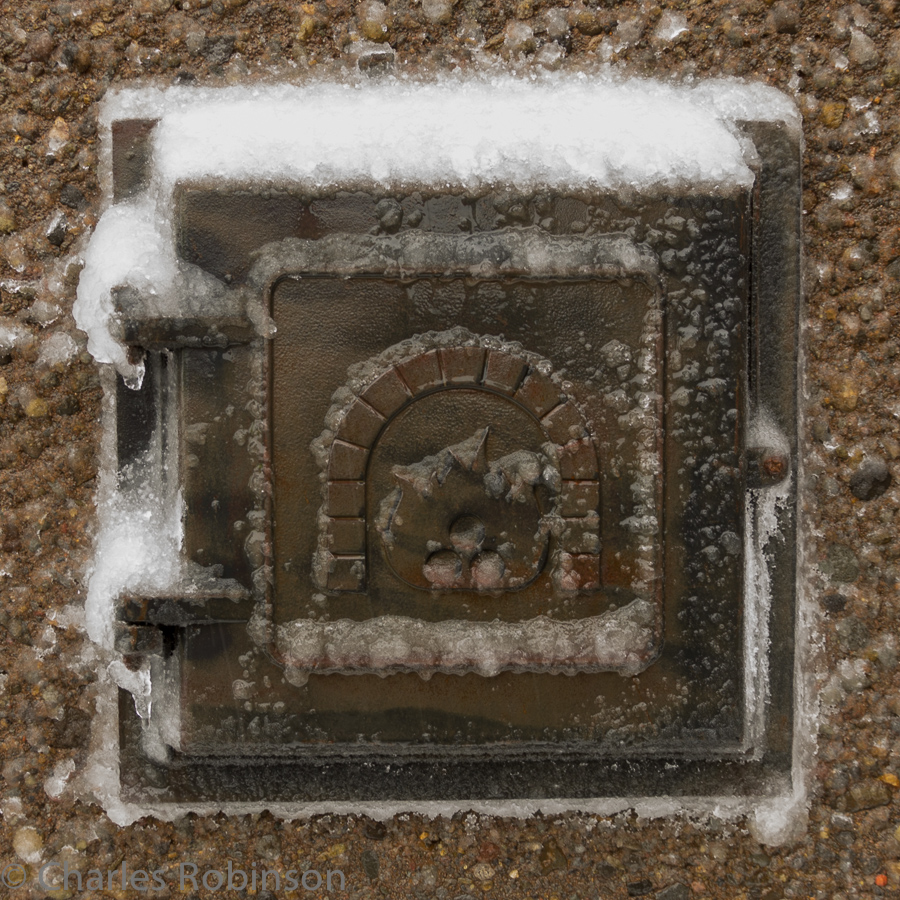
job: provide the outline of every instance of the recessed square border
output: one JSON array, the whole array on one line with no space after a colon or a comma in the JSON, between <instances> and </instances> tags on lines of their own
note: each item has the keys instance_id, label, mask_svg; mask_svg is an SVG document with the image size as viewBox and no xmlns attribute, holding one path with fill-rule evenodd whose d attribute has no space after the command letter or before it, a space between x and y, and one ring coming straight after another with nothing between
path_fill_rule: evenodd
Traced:
<instances>
[{"instance_id":1,"label":"recessed square border","mask_svg":"<svg viewBox=\"0 0 900 900\"><path fill-rule=\"evenodd\" d=\"M451 278L476 277L485 281L535 283L547 280L587 283L627 278L640 281L661 304L662 288L655 259L625 238L559 237L522 231L478 235L476 239L438 234L377 239L342 234L316 241L286 242L286 251L276 264L277 254L265 263L270 315L276 287L286 279ZM663 623L663 553L660 545L655 563L655 593L645 601L655 607L641 633L647 637L625 653L596 651L596 656L567 667L561 662L548 665L545 671L616 671L637 673L650 665L659 653ZM319 625L303 620L279 627L272 654L286 665L299 665L278 641L288 642L288 635L302 627L305 642L328 644L351 630L328 622ZM352 659L353 653L342 654L338 645L310 671L340 672L342 658ZM580 620L584 628L600 632L611 625L616 616L606 614ZM398 660L388 668L392 671L421 671L424 675L447 667L405 666ZM500 623L480 623L486 641L503 630ZM664 392L664 354L657 361L660 398ZM643 335L644 344L659 351L661 336ZM565 642L571 629L560 621L556 636ZM383 269L372 267L371 256L381 256ZM661 439L656 449L660 471L663 467ZM270 588L266 609L273 609L275 601ZM662 477L656 507L662 509ZM251 283L263 280L254 270ZM327 513L327 500L320 513L320 521ZM490 259L502 260L501 265L489 266ZM274 366L270 345L267 365ZM337 487L349 487L348 483L338 481ZM553 260L552 269L547 271L547 260ZM579 652L573 643L571 657ZM273 391L270 367L269 392ZM660 409L658 427L663 428ZM621 262L624 258L628 264L624 271ZM349 661L343 674L350 674ZM334 440L340 441L340 430Z\"/></svg>"}]
</instances>

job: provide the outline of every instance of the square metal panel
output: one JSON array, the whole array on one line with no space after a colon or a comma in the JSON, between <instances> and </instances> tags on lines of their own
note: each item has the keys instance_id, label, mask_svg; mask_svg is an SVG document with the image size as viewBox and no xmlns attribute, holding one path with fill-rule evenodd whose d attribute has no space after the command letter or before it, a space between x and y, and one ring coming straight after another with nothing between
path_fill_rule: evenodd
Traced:
<instances>
[{"instance_id":1,"label":"square metal panel","mask_svg":"<svg viewBox=\"0 0 900 900\"><path fill-rule=\"evenodd\" d=\"M119 391L120 455L124 466L165 433L163 454L176 471L185 509L185 553L199 575L181 594L121 597L122 634L137 659L151 654L166 714L151 753L127 696L121 706L124 794L184 801L501 798L772 791L789 780L794 572L792 524L760 560L757 514L774 484L791 505L795 431L798 164L796 141L776 125L747 125L762 160L754 191L733 196L610 196L338 192L314 197L290 190L182 185L176 198L181 259L222 280L223 318L164 320L140 315L140 298L120 295L124 334L149 355L142 391ZM762 603L752 573L765 567L770 590Z\"/></svg>"}]
</instances>

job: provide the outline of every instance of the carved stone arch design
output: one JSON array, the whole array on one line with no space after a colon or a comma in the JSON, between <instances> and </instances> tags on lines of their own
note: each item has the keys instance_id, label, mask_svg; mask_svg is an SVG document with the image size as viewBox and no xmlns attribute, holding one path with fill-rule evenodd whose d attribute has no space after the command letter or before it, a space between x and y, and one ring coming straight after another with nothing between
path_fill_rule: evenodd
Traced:
<instances>
[{"instance_id":1,"label":"carved stone arch design","mask_svg":"<svg viewBox=\"0 0 900 900\"><path fill-rule=\"evenodd\" d=\"M498 339L480 339L489 345L435 346L384 366L345 402L329 444L320 458L324 473L324 502L319 519L319 546L313 568L314 578L320 588L340 592L365 592L368 525L366 518L366 482L370 456L386 427L404 410L419 399L447 389L480 389L509 399L532 416L545 436L544 450L554 454L559 477L553 512L555 544L552 577L555 589L566 593L598 591L600 584L600 543L599 524L600 476L597 452L587 421L577 403L550 377L547 363L513 345L494 346Z\"/></svg>"}]
</instances>

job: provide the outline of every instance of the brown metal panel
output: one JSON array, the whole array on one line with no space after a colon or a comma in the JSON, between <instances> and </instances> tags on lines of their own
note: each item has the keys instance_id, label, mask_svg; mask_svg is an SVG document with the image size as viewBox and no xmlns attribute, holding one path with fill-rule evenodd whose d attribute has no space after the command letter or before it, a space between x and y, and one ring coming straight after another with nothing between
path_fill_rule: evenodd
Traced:
<instances>
[{"instance_id":1,"label":"brown metal panel","mask_svg":"<svg viewBox=\"0 0 900 900\"><path fill-rule=\"evenodd\" d=\"M264 435L254 434L260 426L248 410L247 388L254 376L254 357L260 351L242 346L226 350L183 349L180 360L181 428L180 439L184 505L184 548L187 558L205 567L220 566L222 577L236 579L247 588L251 585L252 566L244 546L254 528L248 516L257 503L250 481L264 461L253 453L254 447L262 448Z\"/></svg>"}]
</instances>

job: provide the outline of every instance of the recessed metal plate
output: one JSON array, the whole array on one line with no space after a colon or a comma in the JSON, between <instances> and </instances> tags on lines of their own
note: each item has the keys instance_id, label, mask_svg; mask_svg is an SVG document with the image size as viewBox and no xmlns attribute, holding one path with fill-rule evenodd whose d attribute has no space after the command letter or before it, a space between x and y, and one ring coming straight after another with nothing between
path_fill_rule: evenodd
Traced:
<instances>
[{"instance_id":1,"label":"recessed metal plate","mask_svg":"<svg viewBox=\"0 0 900 900\"><path fill-rule=\"evenodd\" d=\"M791 531L770 559L770 597L762 607L748 573L758 563L754 531L767 452L779 452L779 474L790 473L794 448L793 348L796 311L796 145L775 126L747 126L763 160L756 190L744 195L647 198L339 193L313 197L285 191L183 186L177 196L181 257L230 284L222 297L244 298L247 321L272 323L268 339L243 331L229 299L229 330L124 316L123 327L152 363L143 391L120 393L120 423L175 412L168 438L183 492L186 556L213 579L180 595L121 598L123 622L164 631L163 679L179 698L164 740L169 759L148 759L127 702L122 708L125 793L138 797L149 788L177 800L421 799L676 793L765 791L790 776L792 585ZM763 619L772 639L760 677L751 631ZM788 449L760 445L756 424L764 413Z\"/></svg>"}]
</instances>

